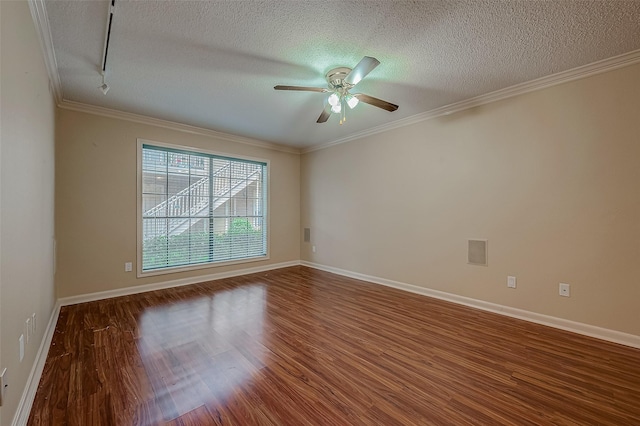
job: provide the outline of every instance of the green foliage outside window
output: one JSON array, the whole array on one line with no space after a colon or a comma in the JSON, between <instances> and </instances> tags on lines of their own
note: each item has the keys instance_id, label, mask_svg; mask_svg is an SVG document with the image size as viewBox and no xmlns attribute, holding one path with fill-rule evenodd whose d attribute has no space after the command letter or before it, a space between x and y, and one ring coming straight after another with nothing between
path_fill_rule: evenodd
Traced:
<instances>
[{"instance_id":1,"label":"green foliage outside window","mask_svg":"<svg viewBox=\"0 0 640 426\"><path fill-rule=\"evenodd\" d=\"M203 231L189 232L169 236L161 235L143 242L143 263L150 269L183 265L197 263L204 263L219 259L226 259L241 258L264 255L262 244L262 231L253 227L247 218L233 218L227 232L220 234L211 234Z\"/></svg>"}]
</instances>

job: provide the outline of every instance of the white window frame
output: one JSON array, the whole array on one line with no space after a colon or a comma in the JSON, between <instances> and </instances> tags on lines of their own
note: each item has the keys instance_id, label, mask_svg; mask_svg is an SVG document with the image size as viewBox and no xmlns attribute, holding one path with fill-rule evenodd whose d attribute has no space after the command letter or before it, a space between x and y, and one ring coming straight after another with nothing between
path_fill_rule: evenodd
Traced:
<instances>
[{"instance_id":1,"label":"white window frame","mask_svg":"<svg viewBox=\"0 0 640 426\"><path fill-rule=\"evenodd\" d=\"M270 260L270 161L265 159L213 151L184 145L178 145L138 138L137 143L137 220L137 277L139 278L183 272L204 269L217 268L232 265ZM262 163L266 164L265 170L264 185L266 189L266 207L264 210L265 214L266 234L266 254L262 256L226 261L222 261L172 267L143 271L142 266L143 234L143 205L142 186L143 172L142 168L143 154L143 145L152 145L158 147L204 154L235 159Z\"/></svg>"}]
</instances>

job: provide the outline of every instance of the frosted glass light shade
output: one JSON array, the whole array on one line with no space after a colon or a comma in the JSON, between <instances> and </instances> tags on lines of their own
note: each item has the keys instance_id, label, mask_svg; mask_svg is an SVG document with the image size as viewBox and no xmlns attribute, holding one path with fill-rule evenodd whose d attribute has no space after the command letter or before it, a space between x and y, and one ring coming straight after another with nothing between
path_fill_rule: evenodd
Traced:
<instances>
[{"instance_id":1,"label":"frosted glass light shade","mask_svg":"<svg viewBox=\"0 0 640 426\"><path fill-rule=\"evenodd\" d=\"M359 100L354 96L349 95L349 96L347 99L347 103L351 110L352 109L359 104Z\"/></svg>"}]
</instances>

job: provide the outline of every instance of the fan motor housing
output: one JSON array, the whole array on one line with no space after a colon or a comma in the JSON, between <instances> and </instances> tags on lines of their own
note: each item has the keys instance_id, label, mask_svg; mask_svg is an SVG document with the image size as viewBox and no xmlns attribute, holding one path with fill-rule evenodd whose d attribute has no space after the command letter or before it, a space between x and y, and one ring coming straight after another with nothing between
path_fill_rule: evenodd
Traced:
<instances>
[{"instance_id":1,"label":"fan motor housing","mask_svg":"<svg viewBox=\"0 0 640 426\"><path fill-rule=\"evenodd\" d=\"M327 82L330 88L335 89L349 89L354 86L344 81L344 78L349 75L352 69L347 67L339 67L331 70L327 72L326 77Z\"/></svg>"}]
</instances>

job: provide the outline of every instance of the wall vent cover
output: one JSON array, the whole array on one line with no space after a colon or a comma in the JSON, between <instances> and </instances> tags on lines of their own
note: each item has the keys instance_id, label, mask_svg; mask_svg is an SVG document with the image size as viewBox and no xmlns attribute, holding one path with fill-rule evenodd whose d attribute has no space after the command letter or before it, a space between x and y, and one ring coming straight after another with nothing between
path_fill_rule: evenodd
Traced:
<instances>
[{"instance_id":1,"label":"wall vent cover","mask_svg":"<svg viewBox=\"0 0 640 426\"><path fill-rule=\"evenodd\" d=\"M468 242L468 263L474 265L487 266L487 240L479 240L475 239L473 240L469 239Z\"/></svg>"},{"instance_id":2,"label":"wall vent cover","mask_svg":"<svg viewBox=\"0 0 640 426\"><path fill-rule=\"evenodd\" d=\"M304 228L304 242L310 242L310 228Z\"/></svg>"}]
</instances>

